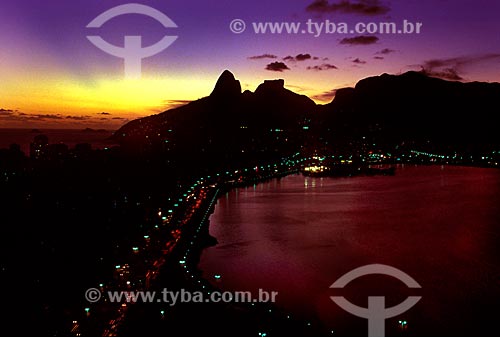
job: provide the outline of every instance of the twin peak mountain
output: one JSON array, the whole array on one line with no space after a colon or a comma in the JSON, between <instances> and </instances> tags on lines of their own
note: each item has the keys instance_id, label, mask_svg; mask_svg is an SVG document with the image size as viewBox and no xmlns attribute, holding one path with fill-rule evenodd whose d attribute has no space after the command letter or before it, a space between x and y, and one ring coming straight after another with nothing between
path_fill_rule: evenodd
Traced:
<instances>
[{"instance_id":1,"label":"twin peak mountain","mask_svg":"<svg viewBox=\"0 0 500 337\"><path fill-rule=\"evenodd\" d=\"M225 70L221 75L216 83L215 87L213 91L210 96L222 99L238 97L242 92L240 81L235 79L234 75L228 70ZM257 88L256 92L259 92L263 90L268 90L275 91L284 90L284 79L279 79L277 80L267 80ZM245 92L246 95L250 94L250 90Z\"/></svg>"},{"instance_id":2,"label":"twin peak mountain","mask_svg":"<svg viewBox=\"0 0 500 337\"><path fill-rule=\"evenodd\" d=\"M130 144L153 147L168 143L222 142L231 143L235 138L244 142L267 137L270 131L279 130L300 142L297 135L304 130L320 139L341 141L369 135L396 143L407 141L429 141L441 144L500 144L500 133L495 123L500 97L500 84L476 82L462 83L430 77L421 72L409 72L399 75L385 74L360 80L353 88L338 89L332 102L325 105L319 105L306 96L295 93L284 87L284 80L266 80L253 92L247 90L242 92L241 84L230 71L225 70L218 79L212 93L208 96L162 113L129 122L115 133L115 137L123 145Z\"/></svg>"}]
</instances>

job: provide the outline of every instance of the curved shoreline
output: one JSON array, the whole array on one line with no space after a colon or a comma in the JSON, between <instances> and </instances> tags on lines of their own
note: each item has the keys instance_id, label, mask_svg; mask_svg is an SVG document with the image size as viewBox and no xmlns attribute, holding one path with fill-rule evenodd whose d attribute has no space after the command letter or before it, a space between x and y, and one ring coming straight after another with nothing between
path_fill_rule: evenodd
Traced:
<instances>
[{"instance_id":1,"label":"curved shoreline","mask_svg":"<svg viewBox=\"0 0 500 337\"><path fill-rule=\"evenodd\" d=\"M166 260L159 274L159 278L153 288L166 285L171 286L175 289L185 289L203 292L208 295L212 292L224 290L218 288L204 276L199 268L199 262L204 249L217 243L217 239L209 235L209 217L215 211L216 201L222 196L221 191L230 191L235 188L248 186L297 173L304 164L304 160L299 160L299 163L292 167L281 170L274 169L275 165L269 165L268 170L264 170L262 175L249 175L243 179L236 179L233 175L223 178L218 176L202 178L197 182L196 188L205 189L208 196L203 201L196 213L182 229L182 237ZM266 321L271 329L291 329L296 336L298 331L302 331L302 335L308 335L313 331L315 336L330 335L318 322L312 323L289 318L291 316L272 304L262 303L258 305L247 305L239 303L216 304L200 308L191 304L188 311L193 311L205 316L210 311L227 313L244 312L245 319L253 322L258 321L257 317ZM205 330L201 326L199 332ZM166 328L171 329L167 324Z\"/></svg>"},{"instance_id":2,"label":"curved shoreline","mask_svg":"<svg viewBox=\"0 0 500 337\"><path fill-rule=\"evenodd\" d=\"M299 173L299 168L283 172L278 172L261 178L229 183L224 182L214 186L215 192L193 237L197 241L192 241L182 257L182 261L186 261L182 265L188 280L191 276L191 280L199 290L209 295L213 292L224 293L224 289L219 288L203 276L203 272L199 268L199 264L203 251L207 248L218 244L217 239L208 234L210 225L209 216L214 213L217 200L222 196L220 192L224 191L228 192L234 189L250 186L275 179L279 179L286 176ZM292 318L292 314L279 307L274 303L270 302L248 303L235 303L231 302L222 304L230 308L227 310L243 311L249 316L248 319L254 321L258 321L262 320L267 321L267 328L261 329L267 332L272 331L274 335L283 335L326 336L327 334L325 330L318 321L313 322L300 319Z\"/></svg>"},{"instance_id":3,"label":"curved shoreline","mask_svg":"<svg viewBox=\"0 0 500 337\"><path fill-rule=\"evenodd\" d=\"M164 260L156 278L151 283L148 289L153 291L163 289L167 286L169 290L185 290L205 293L207 299L213 291L224 293L224 289L219 289L202 276L202 272L198 268L199 260L204 249L217 243L216 239L209 235L209 217L215 209L216 202L221 195L220 191L227 191L240 187L247 186L298 173L300 168L308 158L294 160L285 158L279 163L229 172L223 177L219 174L199 179L188 191L204 191L206 196L188 222L183 224L179 241ZM181 315L183 321L189 321L191 316L196 312L198 317L205 317L213 314L214 321L226 316L232 317L236 316L235 321L225 321L217 327L217 335L223 335L232 336L236 333L244 336L247 331L252 337L261 332L266 334L271 332L275 335L296 335L299 330L302 335L320 336L318 326L309 322L300 321L292 318L290 314L285 312L271 303L192 303L178 305L161 310L162 316L169 317ZM127 321L118 329L131 335L135 332L139 333L144 325L150 325L145 323L146 317L153 316L159 311L159 306L151 304L143 305L136 303L127 314ZM189 327L192 335L214 335L216 331L207 331L201 323ZM165 324L152 329L159 332L166 329L170 332L175 332L179 318L175 321L169 321L165 318ZM267 322L264 325L258 322Z\"/></svg>"},{"instance_id":4,"label":"curved shoreline","mask_svg":"<svg viewBox=\"0 0 500 337\"><path fill-rule=\"evenodd\" d=\"M287 307L300 312L303 303L313 296L304 297L302 301L291 303L290 298L295 299L292 286L287 285L287 278L280 278L284 275L292 277L297 274L297 269L292 269L293 273L273 272L281 269L281 265L286 265L286 261L300 261L303 255L317 260L320 267L312 271L319 275L324 275L324 271L331 270L324 266L334 267L346 265L351 266L351 257L365 252L361 249L350 255L340 250L335 249L326 251L326 258L322 258L320 250L314 251L314 255L308 251L306 256L302 251L302 247L309 247L318 242L330 241L321 239L307 240L302 240L300 234L306 227L293 226L294 222L281 220L280 216L285 216L297 222L301 220L294 210L298 209L297 205L301 205L304 198L308 198L307 193L296 199L295 194L303 185L303 178L298 176L291 176L281 183L266 183L264 188L258 188L256 192L251 190L241 190L237 193L231 193L221 206L213 220L217 223L217 230L213 233L221 238L221 244L229 244L243 240L250 243L243 248L230 246L223 250L212 251L204 257L202 266L209 272L209 277L216 272L227 276L227 285L232 289L244 289L257 283L264 287L271 285L276 289L280 290L292 306ZM464 207L456 207L450 194L450 190L455 195L465 196L465 199L456 199L468 202L472 200L482 200L473 197L482 195L491 196L497 189L486 189L487 186L495 186L492 182L498 181L498 171L479 168L448 166L420 167L416 165L403 165L407 168L400 171L397 178L385 178L381 179L363 178L362 182L357 179L342 179L347 186L342 183L338 184L336 179L329 179L316 190L316 195L324 191L331 193L339 192L335 198L324 197L325 204L318 201L319 207L306 207L313 212L319 209L324 210L327 202L334 202L335 206L332 212L336 212L340 209L345 209L345 205L353 200L359 201L360 207L355 208L365 210L368 205L375 206L371 200L378 204L378 200L368 196L363 202L358 198L349 198L344 202L340 201L345 198L343 192L357 190L360 196L366 193L366 189L373 192L370 196L376 195L382 190L387 201L382 205L381 210L392 204L410 210L413 204L401 203L399 198L402 194L399 187L408 185L410 189L404 189L407 195L420 196L416 191L420 191L424 195L428 194L441 197L435 201L440 206L445 204L444 210L453 209L464 209ZM405 224L392 231L399 236L381 235L382 243L389 242L387 238L401 242L396 250L399 254L379 254L384 261L397 261L395 267L398 262L409 261L413 263L399 265L403 268L409 268L409 272L412 272L411 265L415 265L412 255L426 257L425 249L420 249L418 244L408 252L419 252L424 254L401 254L406 251L399 248L413 247L411 243L413 237L419 242L431 233L439 233L444 229L453 238L455 234L454 229L463 220L465 225L475 225L471 223L482 218L472 218L471 222L459 217L446 216L442 219L451 219L455 221L444 221L442 225L438 222L434 222L427 216L434 213L427 213L423 210L422 217L416 216L417 222L427 218L422 228L414 223ZM374 230L366 231L368 226L362 226L367 218L363 216L362 220L355 218L354 222L348 224L359 225L360 236L356 236L353 241L358 237L362 238L364 247L370 247L366 252L374 252L370 244L371 240L378 237L372 233L389 233L395 222L404 222L397 218L386 227L373 226ZM340 227L332 232L328 230L319 230L314 232L320 233L322 238L332 238L332 246L343 247L337 244L340 237L343 241L343 231L346 217L342 217L335 223ZM442 251L444 256L463 258L467 259L467 252L460 251L457 253L453 248L454 239L445 238L441 239L437 236L436 242L443 240L451 245ZM412 323L411 329L426 329L440 331L430 323L417 322L412 313L409 318ZM442 299L440 294L434 293L432 287L425 287L427 297L434 299ZM273 217L273 209L277 204L282 205L286 202L287 208ZM287 228L296 229L293 235L284 235L276 240L276 233L282 233ZM339 256L331 263L319 264L331 254ZM314 288L314 284L309 283L309 287L305 285L303 292L308 295L317 293L307 291ZM488 209L497 214L494 207L485 202L478 201L482 205L489 205ZM289 252L282 255L276 252L284 252L288 249L295 250L296 245L298 253ZM416 268L416 275L424 281L429 279L417 273L422 271ZM486 222L490 231L496 228L492 222ZM278 230L272 231L272 225L277 223L281 225ZM473 194L461 191L467 191L468 186L476 190ZM335 324L336 320L329 320L335 329L342 329ZM329 222L325 221L322 229L328 229ZM328 279L337 274L331 273L321 281ZM246 266L252 266L251 273L247 273ZM299 238L299 245L294 242L293 238ZM274 263L269 265L264 262L268 259ZM253 216L257 212L266 216ZM429 259L421 261L432 261L432 251ZM290 191L294 191L293 200L290 196ZM461 294L454 291L449 290L451 294ZM401 234L410 233L401 239ZM308 264L299 264L303 269ZM477 240L482 242L489 236L482 236L484 240ZM420 188L415 190L411 183ZM370 257L367 253L368 258L362 261L370 261ZM320 179L316 179L316 184L318 187ZM446 259L440 264L446 266ZM331 219L338 216L334 215L327 217ZM351 333L343 327L343 332ZM377 220L376 225L384 223ZM474 232L474 227L467 226ZM255 275L255 282L250 278ZM374 240L375 247L379 241ZM274 246L274 241L280 242ZM484 314L478 306L478 311ZM390 325L396 330L396 325ZM411 196L408 200L415 200ZM295 291L301 293L300 288ZM464 214L470 213L467 209ZM366 187L358 189L361 185ZM423 204L422 209L427 209ZM327 296L324 301L329 301ZM330 237L327 233L333 233ZM237 274L238 278L232 278ZM275 276L278 281L274 282ZM374 188L375 185L381 189ZM351 324L346 327L353 327ZM323 190L323 185L327 186ZM485 194L485 190L490 191ZM439 190L439 194L434 193ZM352 229L352 225L347 228ZM395 260L390 260L393 256ZM492 272L497 272L493 268ZM475 212L470 214L479 214ZM443 276L444 280L448 278ZM316 281L318 279L311 277ZM339 185L343 186L339 189ZM411 214L411 212L403 214ZM403 232L398 229L403 229ZM305 241L305 244L300 241ZM370 235L363 234L370 233Z\"/></svg>"}]
</instances>

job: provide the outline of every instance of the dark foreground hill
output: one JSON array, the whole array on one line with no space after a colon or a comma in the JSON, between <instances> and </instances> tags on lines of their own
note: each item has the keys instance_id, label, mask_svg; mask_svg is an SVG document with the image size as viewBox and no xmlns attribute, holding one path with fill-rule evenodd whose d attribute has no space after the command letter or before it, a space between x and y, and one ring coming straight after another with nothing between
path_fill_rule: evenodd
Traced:
<instances>
[{"instance_id":1,"label":"dark foreground hill","mask_svg":"<svg viewBox=\"0 0 500 337\"><path fill-rule=\"evenodd\" d=\"M371 132L377 132L381 138L394 141L409 140L430 141L434 143L459 146L461 145L499 143L500 138L498 127L494 121L499 112L500 94L500 84L475 82L471 83L452 82L430 77L418 72L409 72L398 76L385 74L361 80L355 87L338 90L335 100L321 109L325 124L344 135L361 134Z\"/></svg>"},{"instance_id":2,"label":"dark foreground hill","mask_svg":"<svg viewBox=\"0 0 500 337\"><path fill-rule=\"evenodd\" d=\"M227 69L220 77L211 95L178 108L130 122L116 132L115 137L129 153L169 153L171 158L186 158L190 157L235 160L255 154L263 157L291 153L307 146L319 147L352 142L358 139L370 139L382 144L396 145L406 142L431 144L438 147L456 147L461 149L469 147L489 147L500 144L500 135L495 120L500 98L500 83L470 83L452 82L430 77L418 72L410 72L400 75L383 75L360 80L354 88L339 89L334 100L326 105L317 105L310 99L286 89L283 80L264 81L254 92L241 92L241 85Z\"/></svg>"}]
</instances>

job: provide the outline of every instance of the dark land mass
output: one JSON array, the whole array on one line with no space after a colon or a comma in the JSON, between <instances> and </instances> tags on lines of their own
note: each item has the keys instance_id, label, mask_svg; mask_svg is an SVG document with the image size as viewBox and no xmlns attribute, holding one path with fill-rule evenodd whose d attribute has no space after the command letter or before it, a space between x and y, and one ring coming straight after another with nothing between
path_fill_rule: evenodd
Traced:
<instances>
[{"instance_id":1,"label":"dark land mass","mask_svg":"<svg viewBox=\"0 0 500 337\"><path fill-rule=\"evenodd\" d=\"M209 96L181 107L128 123L115 133L115 139L128 151L142 154L146 152L161 153L174 151L179 158L185 153L231 158L292 152L305 147L323 148L338 151L340 147L368 140L389 148L410 144L430 150L448 151L452 150L469 151L480 151L495 148L500 142L500 136L497 125L493 122L500 97L500 83L470 83L452 82L430 77L418 72L410 72L400 75L383 75L362 80L353 88L339 89L333 101L325 106L317 105L305 96L296 94L284 88L284 80L265 81L254 93L247 91L241 93L240 83L226 70L219 79L213 93Z\"/></svg>"},{"instance_id":2,"label":"dark land mass","mask_svg":"<svg viewBox=\"0 0 500 337\"><path fill-rule=\"evenodd\" d=\"M77 144L73 147L50 143L50 139L37 132L28 157L15 145L0 151L0 246L1 252L0 269L5 313L3 330L10 335L59 336L72 335L73 320L78 320L83 335L96 335L105 323L91 312L92 327L83 323L89 319L83 309L89 306L83 296L86 289L102 283L112 288L119 280L114 269L137 258L131 247L140 247L150 264L152 251L160 250L152 242L144 247L144 236L163 225L165 210L184 207L183 192L200 177L217 176L220 184L263 179L274 174L273 164L293 157L295 170L319 156L332 156L339 165L345 160L355 163L402 163L471 165L497 167L500 158L500 135L495 117L500 93L500 84L448 82L412 72L397 76L385 75L362 80L353 88L340 89L331 104L319 106L307 97L285 89L283 80L266 81L253 92L241 92L241 85L228 70L219 79L211 95L178 108L128 123L115 133L112 140L121 145L102 149L94 149L88 144ZM228 315L234 324L226 324L225 335L237 333L238 327L255 326L259 312L246 316L237 308L207 306L207 310L190 306L179 308L174 319L153 323L154 317L148 320L151 328L143 330L147 335L164 334L166 328L181 334L182 326L171 327L178 322L189 325L189 331L207 335L216 335L227 321L220 315ZM161 279L173 287L188 287L170 262L179 260L175 249L171 261L167 259ZM122 325L134 332L140 331L140 319ZM242 168L255 168L260 173L256 176L241 172ZM140 317L152 309L139 310L132 316ZM159 236L158 244L165 244L162 238L171 238L169 233ZM310 158L300 165L299 158ZM267 326L281 324L273 320ZM209 315L201 320L197 315Z\"/></svg>"}]
</instances>

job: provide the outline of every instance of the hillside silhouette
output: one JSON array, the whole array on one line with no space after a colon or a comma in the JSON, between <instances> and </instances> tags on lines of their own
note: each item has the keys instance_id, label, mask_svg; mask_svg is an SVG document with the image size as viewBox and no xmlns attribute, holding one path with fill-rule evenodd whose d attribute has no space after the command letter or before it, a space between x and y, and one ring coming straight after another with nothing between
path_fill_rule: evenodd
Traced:
<instances>
[{"instance_id":1,"label":"hillside silhouette","mask_svg":"<svg viewBox=\"0 0 500 337\"><path fill-rule=\"evenodd\" d=\"M178 158L185 156L207 156L226 159L257 154L261 157L278 153L288 154L307 146L325 147L334 143L345 144L362 139L371 139L379 143L394 146L403 143L426 143L438 147L476 148L489 147L500 143L498 128L494 122L500 94L500 83L469 83L453 82L431 77L419 72L408 72L401 75L384 75L363 79L353 88L338 89L332 103L318 106L309 98L286 89L283 80L267 80L254 91L241 91L240 83L229 70L222 72L211 95L185 105L156 115L135 120L125 125L115 133L115 138L129 153L169 153Z\"/></svg>"}]
</instances>

